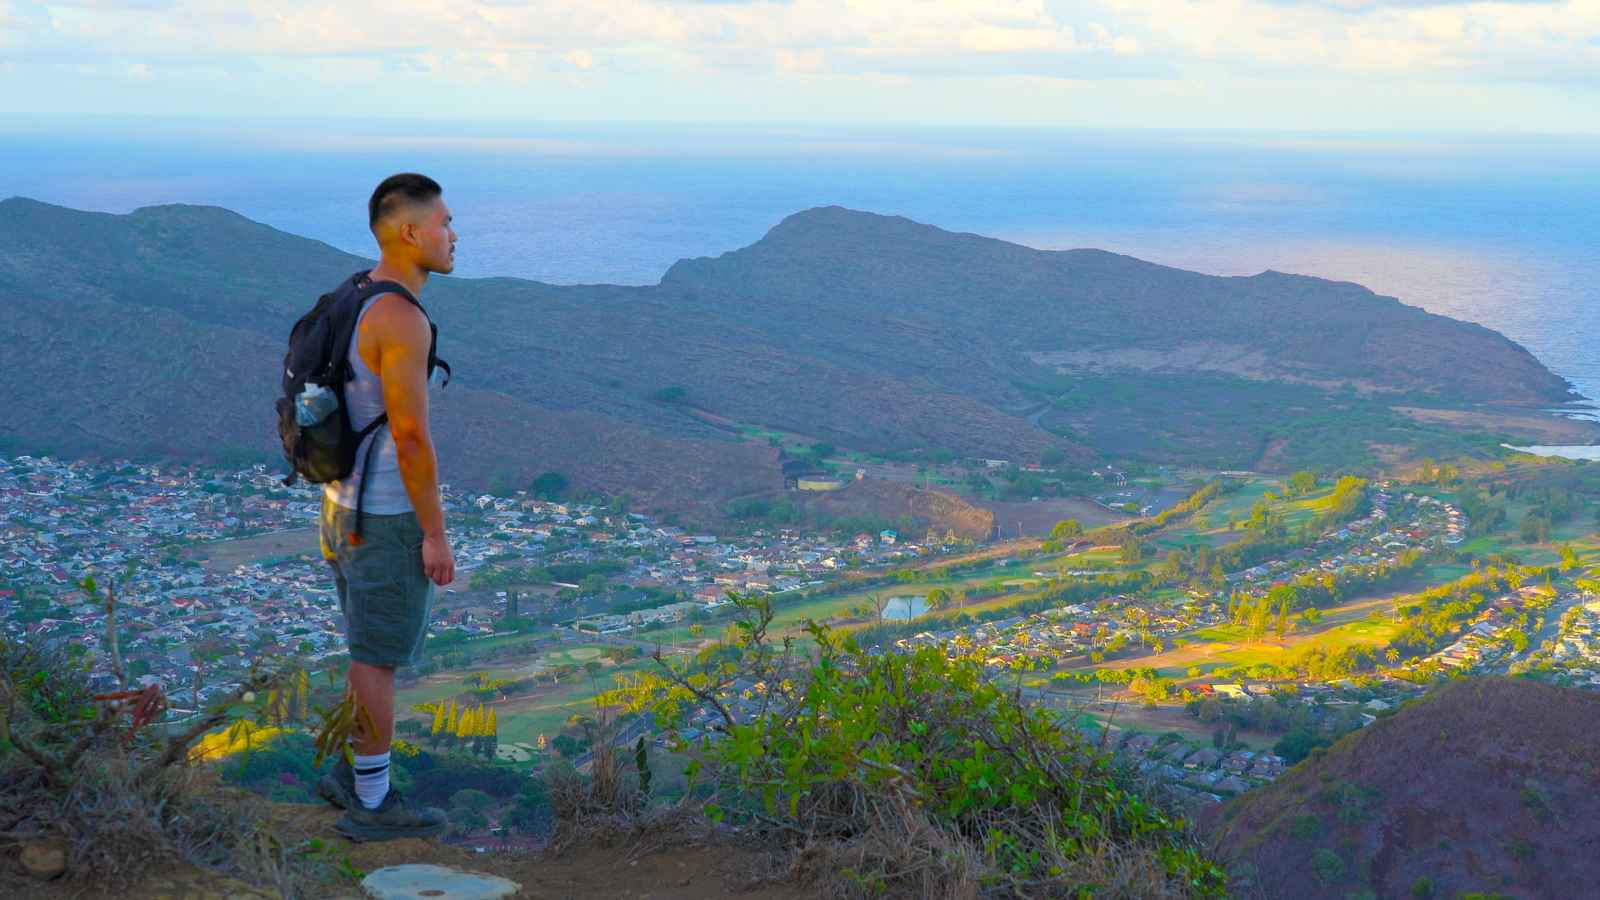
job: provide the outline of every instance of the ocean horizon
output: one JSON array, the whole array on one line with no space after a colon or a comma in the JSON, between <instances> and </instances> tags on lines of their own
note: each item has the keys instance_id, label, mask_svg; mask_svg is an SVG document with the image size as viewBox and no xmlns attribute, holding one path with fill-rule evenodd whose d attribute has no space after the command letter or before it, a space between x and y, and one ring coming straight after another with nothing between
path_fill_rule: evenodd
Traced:
<instances>
[{"instance_id":1,"label":"ocean horizon","mask_svg":"<svg viewBox=\"0 0 1600 900\"><path fill-rule=\"evenodd\" d=\"M460 237L457 275L519 277L554 283L654 284L677 259L718 254L751 244L788 214L833 203L1050 250L1093 247L1213 275L1252 275L1268 269L1355 282L1405 303L1495 329L1526 347L1588 398L1600 397L1600 325L1591 311L1600 279L1600 137L1559 135L1403 134L501 122L44 116L13 116L0 125L0 194L113 214L165 203L212 204L353 253L372 254L363 205L376 181L396 171L424 171L443 182Z\"/></svg>"}]
</instances>

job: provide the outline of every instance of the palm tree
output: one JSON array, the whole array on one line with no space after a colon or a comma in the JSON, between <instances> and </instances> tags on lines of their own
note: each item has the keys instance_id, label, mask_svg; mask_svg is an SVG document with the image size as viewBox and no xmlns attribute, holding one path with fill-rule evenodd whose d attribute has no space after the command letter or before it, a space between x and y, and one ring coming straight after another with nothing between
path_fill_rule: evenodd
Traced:
<instances>
[{"instance_id":1,"label":"palm tree","mask_svg":"<svg viewBox=\"0 0 1600 900\"><path fill-rule=\"evenodd\" d=\"M1386 657L1392 666L1400 658L1400 654L1397 649L1390 647L1386 653Z\"/></svg>"}]
</instances>

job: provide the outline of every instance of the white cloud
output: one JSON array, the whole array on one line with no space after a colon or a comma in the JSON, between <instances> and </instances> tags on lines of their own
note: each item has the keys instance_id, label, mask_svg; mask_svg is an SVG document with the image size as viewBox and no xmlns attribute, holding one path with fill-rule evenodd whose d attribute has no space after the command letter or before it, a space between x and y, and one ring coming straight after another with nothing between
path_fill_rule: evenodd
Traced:
<instances>
[{"instance_id":1,"label":"white cloud","mask_svg":"<svg viewBox=\"0 0 1600 900\"><path fill-rule=\"evenodd\" d=\"M1600 79L1600 0L1501 2L1406 0L662 0L82 0L38 3L0 0L0 71L48 80L53 66L146 80L158 91L164 74L227 71L268 77L291 68L337 92L350 78L428 78L472 84L527 84L545 77L593 86L609 78L717 86L760 107L759 94L777 81L800 78L818 90L826 79L837 89L874 77L873 90L898 90L911 83L953 92L952 81L1082 84L1091 80L1151 82L1145 90L1175 95L1262 79L1320 83L1505 84L1548 83L1593 88Z\"/></svg>"}]
</instances>

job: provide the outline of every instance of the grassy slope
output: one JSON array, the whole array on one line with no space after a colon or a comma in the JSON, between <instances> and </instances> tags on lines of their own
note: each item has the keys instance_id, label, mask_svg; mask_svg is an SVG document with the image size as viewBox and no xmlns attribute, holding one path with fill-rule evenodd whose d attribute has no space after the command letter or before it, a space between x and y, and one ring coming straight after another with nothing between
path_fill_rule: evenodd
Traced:
<instances>
[{"instance_id":1,"label":"grassy slope","mask_svg":"<svg viewBox=\"0 0 1600 900\"><path fill-rule=\"evenodd\" d=\"M1404 897L1420 877L1433 880L1437 898L1493 891L1526 900L1552 900L1588 896L1599 873L1591 848L1600 837L1595 824L1600 818L1600 696L1522 679L1480 677L1446 684L1428 698L1341 740L1324 757L1307 760L1270 786L1243 796L1225 811L1224 851L1244 854L1257 869L1257 881L1271 896L1342 897L1351 891L1369 890L1381 897ZM1319 850L1337 854L1345 875L1324 886L1311 869L1310 860ZM1318 825L1295 837L1292 829L1308 814ZM1351 802L1330 802L1331 788L1355 799Z\"/></svg>"}]
</instances>

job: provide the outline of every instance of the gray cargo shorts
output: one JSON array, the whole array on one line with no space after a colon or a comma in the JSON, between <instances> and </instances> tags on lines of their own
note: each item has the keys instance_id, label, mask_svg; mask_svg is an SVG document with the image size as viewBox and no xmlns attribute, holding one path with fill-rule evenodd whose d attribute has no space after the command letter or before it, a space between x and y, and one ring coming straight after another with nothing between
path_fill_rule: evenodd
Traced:
<instances>
[{"instance_id":1,"label":"gray cargo shorts","mask_svg":"<svg viewBox=\"0 0 1600 900\"><path fill-rule=\"evenodd\" d=\"M353 546L350 541L356 513L323 498L320 520L322 551L333 570L341 612L345 622L351 661L375 666L398 667L413 665L420 660L432 611L435 586L425 573L422 557L423 532L414 512L391 515L363 515L363 545Z\"/></svg>"}]
</instances>

